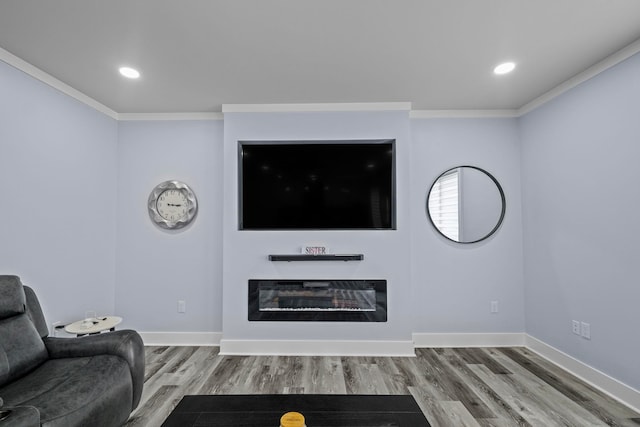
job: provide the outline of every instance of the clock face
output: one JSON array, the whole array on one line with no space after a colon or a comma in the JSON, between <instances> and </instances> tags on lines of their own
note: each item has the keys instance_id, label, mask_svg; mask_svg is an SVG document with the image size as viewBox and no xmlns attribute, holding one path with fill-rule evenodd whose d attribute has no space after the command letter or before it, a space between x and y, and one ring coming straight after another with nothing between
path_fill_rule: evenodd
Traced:
<instances>
[{"instance_id":1,"label":"clock face","mask_svg":"<svg viewBox=\"0 0 640 427\"><path fill-rule=\"evenodd\" d=\"M158 213L163 219L174 222L179 220L186 216L188 211L188 202L187 198L183 193L183 192L177 189L170 189L165 191L158 197L156 205Z\"/></svg>"},{"instance_id":2,"label":"clock face","mask_svg":"<svg viewBox=\"0 0 640 427\"><path fill-rule=\"evenodd\" d=\"M197 214L197 200L195 195L191 189L185 184L179 181L165 181L154 188L148 199L148 208L150 219L158 226L165 229L180 229L191 223Z\"/></svg>"}]
</instances>

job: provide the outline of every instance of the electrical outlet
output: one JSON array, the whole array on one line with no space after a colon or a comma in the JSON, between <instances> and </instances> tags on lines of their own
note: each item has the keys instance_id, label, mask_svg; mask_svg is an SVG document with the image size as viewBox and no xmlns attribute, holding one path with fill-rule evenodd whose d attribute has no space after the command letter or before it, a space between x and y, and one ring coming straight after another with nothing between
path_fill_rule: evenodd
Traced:
<instances>
[{"instance_id":1,"label":"electrical outlet","mask_svg":"<svg viewBox=\"0 0 640 427\"><path fill-rule=\"evenodd\" d=\"M586 339L590 340L591 339L590 324L585 322L581 322L581 336Z\"/></svg>"},{"instance_id":2,"label":"electrical outlet","mask_svg":"<svg viewBox=\"0 0 640 427\"><path fill-rule=\"evenodd\" d=\"M490 312L493 313L498 313L498 301L491 301L491 307Z\"/></svg>"},{"instance_id":3,"label":"electrical outlet","mask_svg":"<svg viewBox=\"0 0 640 427\"><path fill-rule=\"evenodd\" d=\"M186 311L186 301L184 300L178 300L178 313L185 313Z\"/></svg>"},{"instance_id":4,"label":"electrical outlet","mask_svg":"<svg viewBox=\"0 0 640 427\"><path fill-rule=\"evenodd\" d=\"M580 326L580 322L577 320L572 320L572 332L577 335L580 335L581 333Z\"/></svg>"}]
</instances>

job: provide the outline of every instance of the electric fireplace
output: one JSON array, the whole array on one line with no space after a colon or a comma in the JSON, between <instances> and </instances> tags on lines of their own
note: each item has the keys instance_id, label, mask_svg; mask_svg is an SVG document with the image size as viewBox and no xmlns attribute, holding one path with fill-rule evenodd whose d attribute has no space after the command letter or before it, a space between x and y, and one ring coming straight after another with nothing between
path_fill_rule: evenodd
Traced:
<instances>
[{"instance_id":1,"label":"electric fireplace","mask_svg":"<svg viewBox=\"0 0 640 427\"><path fill-rule=\"evenodd\" d=\"M253 279L249 281L248 302L248 320L253 321L331 321L354 322L387 322L387 303L386 280L267 280Z\"/></svg>"}]
</instances>

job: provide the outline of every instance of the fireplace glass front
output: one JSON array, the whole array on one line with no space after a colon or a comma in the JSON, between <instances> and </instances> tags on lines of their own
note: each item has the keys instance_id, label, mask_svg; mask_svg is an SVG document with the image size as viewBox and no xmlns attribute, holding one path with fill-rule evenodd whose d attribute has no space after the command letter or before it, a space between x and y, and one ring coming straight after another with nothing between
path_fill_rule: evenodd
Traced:
<instances>
[{"instance_id":1,"label":"fireplace glass front","mask_svg":"<svg viewBox=\"0 0 640 427\"><path fill-rule=\"evenodd\" d=\"M387 318L386 289L386 280L249 280L249 313L248 317L250 321L336 321L359 322L386 322Z\"/></svg>"}]
</instances>

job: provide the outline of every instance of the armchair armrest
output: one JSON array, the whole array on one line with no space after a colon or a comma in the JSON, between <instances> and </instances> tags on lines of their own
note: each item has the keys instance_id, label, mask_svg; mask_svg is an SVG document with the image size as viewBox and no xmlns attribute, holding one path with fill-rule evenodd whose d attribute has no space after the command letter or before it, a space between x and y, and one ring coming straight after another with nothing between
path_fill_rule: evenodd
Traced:
<instances>
[{"instance_id":1,"label":"armchair armrest","mask_svg":"<svg viewBox=\"0 0 640 427\"><path fill-rule=\"evenodd\" d=\"M142 339L138 333L132 330L120 330L111 332L75 338L65 338L47 337L43 340L51 358L61 358L94 356L106 354L117 356L125 360L129 366L132 378L133 388L133 395L132 410L136 408L140 400L144 379L144 345Z\"/></svg>"},{"instance_id":2,"label":"armchair armrest","mask_svg":"<svg viewBox=\"0 0 640 427\"><path fill-rule=\"evenodd\" d=\"M3 407L2 399L0 397L0 427L40 427L40 413L35 407L31 406Z\"/></svg>"}]
</instances>

